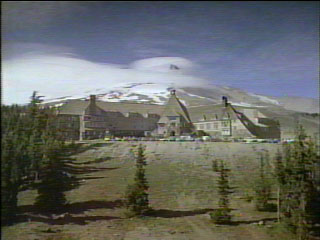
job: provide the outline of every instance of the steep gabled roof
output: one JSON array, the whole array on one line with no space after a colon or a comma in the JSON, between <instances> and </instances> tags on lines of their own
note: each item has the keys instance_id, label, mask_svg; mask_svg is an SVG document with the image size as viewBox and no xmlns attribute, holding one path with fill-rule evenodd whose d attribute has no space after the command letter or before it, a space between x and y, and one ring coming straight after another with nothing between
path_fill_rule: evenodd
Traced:
<instances>
[{"instance_id":1,"label":"steep gabled roof","mask_svg":"<svg viewBox=\"0 0 320 240\"><path fill-rule=\"evenodd\" d=\"M176 96L175 93L175 91L173 90L169 99L162 114L161 113L161 118L163 118L167 116L180 116L184 117L186 121L191 122L191 120L188 112L186 108L179 100Z\"/></svg>"},{"instance_id":2,"label":"steep gabled roof","mask_svg":"<svg viewBox=\"0 0 320 240\"><path fill-rule=\"evenodd\" d=\"M96 104L99 108L107 112L111 111L112 112L119 112L124 113L133 112L143 114L149 113L150 114L156 114L160 115L164 108L164 106L153 104L136 103L108 102L103 102L97 101ZM62 106L60 107L59 112L60 114L81 115L82 115L85 110L89 105L89 101L77 100L70 100L70 101L66 103Z\"/></svg>"},{"instance_id":3,"label":"steep gabled roof","mask_svg":"<svg viewBox=\"0 0 320 240\"><path fill-rule=\"evenodd\" d=\"M70 101L62 105L59 109L59 114L77 115L83 115L83 114L85 110L89 105L89 101L77 100L70 100Z\"/></svg>"},{"instance_id":4,"label":"steep gabled roof","mask_svg":"<svg viewBox=\"0 0 320 240\"><path fill-rule=\"evenodd\" d=\"M223 104L217 104L213 105L209 105L199 106L189 107L189 110L192 122L198 122L206 120L210 121L215 119L220 120L224 118L228 118L234 120L238 118L236 113L234 109L229 104L226 108Z\"/></svg>"}]
</instances>

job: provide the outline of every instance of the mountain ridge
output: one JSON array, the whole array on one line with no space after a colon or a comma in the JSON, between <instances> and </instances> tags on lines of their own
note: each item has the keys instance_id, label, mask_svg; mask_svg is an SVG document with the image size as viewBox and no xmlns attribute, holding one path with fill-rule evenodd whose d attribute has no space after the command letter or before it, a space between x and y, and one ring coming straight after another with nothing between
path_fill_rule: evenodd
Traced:
<instances>
[{"instance_id":1,"label":"mountain ridge","mask_svg":"<svg viewBox=\"0 0 320 240\"><path fill-rule=\"evenodd\" d=\"M226 96L231 104L238 106L249 107L281 108L298 112L311 113L319 113L319 103L316 99L299 97L272 97L248 92L237 88L211 85L207 88L201 87L187 87L175 88L179 99L187 106L207 105L220 103L222 96ZM74 95L70 95L49 99L44 99L44 104L62 104L67 101L74 99L84 100L89 98L89 95L96 95L98 101L117 102L150 103L155 104L164 105L168 99L170 94L170 90L174 88L165 84L147 83L130 83L112 88L100 88L88 90L82 94Z\"/></svg>"}]
</instances>

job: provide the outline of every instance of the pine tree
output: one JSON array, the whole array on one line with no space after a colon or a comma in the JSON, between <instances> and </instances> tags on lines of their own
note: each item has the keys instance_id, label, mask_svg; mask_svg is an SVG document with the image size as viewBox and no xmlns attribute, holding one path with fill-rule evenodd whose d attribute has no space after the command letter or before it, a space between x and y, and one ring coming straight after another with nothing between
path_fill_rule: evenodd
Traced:
<instances>
[{"instance_id":1,"label":"pine tree","mask_svg":"<svg viewBox=\"0 0 320 240\"><path fill-rule=\"evenodd\" d=\"M17 105L13 105L11 106L1 106L2 119L1 120L2 125L1 134L1 191L2 195L1 202L2 224L12 223L17 213L17 196L23 182L22 178L28 170L28 160L26 152L26 147L28 143L28 139L23 128L25 120L25 116L21 114L24 108Z\"/></svg>"},{"instance_id":2,"label":"pine tree","mask_svg":"<svg viewBox=\"0 0 320 240\"><path fill-rule=\"evenodd\" d=\"M282 222L296 233L300 239L308 239L308 232L312 223L316 220L317 210L315 202L317 201L317 196L319 192L316 187L316 164L319 159L319 155L316 150L315 145L312 140L307 141L307 138L303 128L300 126L297 131L296 141L291 145L284 146L284 170L282 172L280 184L282 192L281 197L281 205L280 209Z\"/></svg>"},{"instance_id":3,"label":"pine tree","mask_svg":"<svg viewBox=\"0 0 320 240\"><path fill-rule=\"evenodd\" d=\"M38 191L38 195L35 204L41 212L50 214L55 213L64 212L66 204L66 200L64 192L67 190L68 182L68 178L64 175L64 171L66 167L65 164L62 151L62 145L56 140L47 135L46 143L44 147L44 159L42 170L43 175L40 182L37 187Z\"/></svg>"},{"instance_id":4,"label":"pine tree","mask_svg":"<svg viewBox=\"0 0 320 240\"><path fill-rule=\"evenodd\" d=\"M219 175L219 177L217 181L218 185L219 202L218 203L219 208L211 213L210 212L210 216L214 223L222 224L226 224L230 223L231 219L232 216L230 215L231 209L230 207L229 196L232 192L230 187L229 184L229 180L228 180L230 169L229 169L225 167L225 164L222 159L221 161L217 171Z\"/></svg>"},{"instance_id":5,"label":"pine tree","mask_svg":"<svg viewBox=\"0 0 320 240\"><path fill-rule=\"evenodd\" d=\"M145 167L147 164L144 154L144 149L140 143L136 157L136 171L133 185L129 185L126 192L126 206L129 211L134 215L142 215L148 211L149 209L148 193L147 192L148 188L149 188L147 180L145 176Z\"/></svg>"},{"instance_id":6,"label":"pine tree","mask_svg":"<svg viewBox=\"0 0 320 240\"><path fill-rule=\"evenodd\" d=\"M283 162L283 158L281 153L278 148L278 150L275 157L275 170L274 174L277 180L277 216L278 222L280 222L281 216L280 214L281 210L281 202L282 188L284 185L286 180L285 179L285 171Z\"/></svg>"},{"instance_id":7,"label":"pine tree","mask_svg":"<svg viewBox=\"0 0 320 240\"><path fill-rule=\"evenodd\" d=\"M14 137L12 133L9 133L2 137L1 163L1 219L4 224L11 223L14 219L17 212L17 197L19 189L20 183L20 173L19 173L17 157L15 153Z\"/></svg>"},{"instance_id":8,"label":"pine tree","mask_svg":"<svg viewBox=\"0 0 320 240\"><path fill-rule=\"evenodd\" d=\"M271 185L269 179L268 173L266 170L266 164L268 164L268 154L265 155L261 152L260 159L259 178L258 178L254 187L255 193L255 206L258 211L262 211L266 209L268 204L268 201L270 197L271 193Z\"/></svg>"},{"instance_id":9,"label":"pine tree","mask_svg":"<svg viewBox=\"0 0 320 240\"><path fill-rule=\"evenodd\" d=\"M29 117L31 122L29 135L30 133L29 148L28 146L29 155L31 159L31 168L34 174L35 180L38 180L41 166L41 162L43 157L43 151L42 153L44 143L42 140L42 136L45 130L48 119L48 115L46 113L46 109L41 109L39 104L43 101L35 90L30 98L31 100L29 104Z\"/></svg>"},{"instance_id":10,"label":"pine tree","mask_svg":"<svg viewBox=\"0 0 320 240\"><path fill-rule=\"evenodd\" d=\"M2 119L1 120L2 125L1 132L1 144L2 148L1 157L1 191L2 195L1 208L3 223L8 223L13 221L18 209L17 204L17 198L18 192L26 186L31 169L40 171L41 165L44 158L45 148L45 144L44 133L47 132L51 139L57 139L56 130L53 126L48 127L49 121L52 125L52 118L46 109L40 109L38 104L42 101L35 91L31 99L31 103L27 106L12 105L10 106L1 106ZM58 149L56 153L60 153Z\"/></svg>"}]
</instances>

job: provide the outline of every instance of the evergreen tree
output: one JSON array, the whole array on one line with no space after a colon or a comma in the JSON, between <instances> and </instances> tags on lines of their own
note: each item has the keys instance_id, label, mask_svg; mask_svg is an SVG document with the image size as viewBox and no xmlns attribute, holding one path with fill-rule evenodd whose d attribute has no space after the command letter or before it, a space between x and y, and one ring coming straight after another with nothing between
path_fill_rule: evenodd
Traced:
<instances>
[{"instance_id":1,"label":"evergreen tree","mask_svg":"<svg viewBox=\"0 0 320 240\"><path fill-rule=\"evenodd\" d=\"M12 105L10 106L1 105L1 121L2 125L1 132L1 144L2 148L1 155L1 190L2 196L1 201L2 223L9 223L13 221L18 209L17 206L17 198L18 192L28 184L28 179L31 170L35 170L40 171L42 160L55 159L55 157L45 157L45 154L50 155L50 150L46 147L50 146L48 139L57 140L56 130L54 127L54 120L51 113L46 109L40 109L39 104L42 101L35 91L31 99L31 103L27 106ZM56 153L61 153L61 145L56 149ZM60 174L54 174L56 177ZM58 179L63 179L59 177Z\"/></svg>"},{"instance_id":2,"label":"evergreen tree","mask_svg":"<svg viewBox=\"0 0 320 240\"><path fill-rule=\"evenodd\" d=\"M17 213L17 195L23 183L23 176L25 176L28 170L29 164L29 160L26 149L28 142L28 135L24 129L24 125L26 121L26 117L23 113L26 108L16 105L11 106L1 106L1 113L2 117L1 121L2 125L1 132L1 145L2 149L1 154L1 184L2 202L1 206L2 218L4 224L11 223Z\"/></svg>"},{"instance_id":3,"label":"evergreen tree","mask_svg":"<svg viewBox=\"0 0 320 240\"><path fill-rule=\"evenodd\" d=\"M275 157L275 172L274 174L277 180L277 216L278 222L280 222L281 216L280 217L281 202L282 196L281 198L282 192L282 186L284 186L285 182L285 171L283 162L283 158L281 153L278 148L278 150Z\"/></svg>"},{"instance_id":4,"label":"evergreen tree","mask_svg":"<svg viewBox=\"0 0 320 240\"><path fill-rule=\"evenodd\" d=\"M268 172L266 170L266 164L268 167L269 156L266 152L266 154L261 153L260 158L259 178L257 180L254 187L255 193L255 206L258 211L261 211L266 209L268 204L268 201L271 195L271 186Z\"/></svg>"},{"instance_id":5,"label":"evergreen tree","mask_svg":"<svg viewBox=\"0 0 320 240\"><path fill-rule=\"evenodd\" d=\"M229 178L228 180L229 175L230 169L229 169L225 167L225 163L221 160L220 165L217 171L219 175L219 177L217 181L218 185L219 203L218 201L219 208L211 213L210 212L210 216L214 223L223 224L225 224L230 223L231 219L232 216L230 214L231 210L229 200L229 195L232 193L231 189L229 185Z\"/></svg>"},{"instance_id":6,"label":"evergreen tree","mask_svg":"<svg viewBox=\"0 0 320 240\"><path fill-rule=\"evenodd\" d=\"M68 190L68 182L69 180L67 176L65 176L64 171L66 167L62 150L62 143L60 143L55 139L54 139L49 136L45 136L48 138L44 147L44 155L41 181L38 185L38 195L36 199L36 205L41 212L48 213L57 213L65 211L66 201L64 191Z\"/></svg>"},{"instance_id":7,"label":"evergreen tree","mask_svg":"<svg viewBox=\"0 0 320 240\"><path fill-rule=\"evenodd\" d=\"M3 224L11 223L14 219L17 212L17 197L19 189L20 183L20 175L18 165L17 156L15 153L14 136L12 132L2 136L1 164L1 218Z\"/></svg>"},{"instance_id":8,"label":"evergreen tree","mask_svg":"<svg viewBox=\"0 0 320 240\"><path fill-rule=\"evenodd\" d=\"M134 215L142 215L149 210L149 205L147 189L149 188L147 180L145 176L145 167L147 164L144 154L144 149L142 145L140 144L138 148L138 149L136 157L136 171L133 185L129 185L126 192L126 206L129 211Z\"/></svg>"},{"instance_id":9,"label":"evergreen tree","mask_svg":"<svg viewBox=\"0 0 320 240\"><path fill-rule=\"evenodd\" d=\"M219 166L218 161L219 160L216 159L212 160L212 170L215 172L219 172Z\"/></svg>"},{"instance_id":10,"label":"evergreen tree","mask_svg":"<svg viewBox=\"0 0 320 240\"><path fill-rule=\"evenodd\" d=\"M307 239L311 224L317 220L317 213L319 213L315 203L319 197L319 192L316 186L317 182L316 175L316 165L319 160L319 154L317 153L315 145L313 141L307 139L304 129L300 126L298 129L296 139L294 143L284 147L284 159L283 170L279 171L279 167L276 167L276 173L279 179L279 185L281 189L281 200L280 215L282 222L296 233L300 239Z\"/></svg>"},{"instance_id":11,"label":"evergreen tree","mask_svg":"<svg viewBox=\"0 0 320 240\"><path fill-rule=\"evenodd\" d=\"M45 131L47 124L49 120L48 109L40 109L39 104L41 101L34 91L32 98L31 99L30 108L30 116L32 123L31 128L29 149L29 155L31 159L31 168L34 173L35 180L38 180L41 167L41 163L43 158L43 150L44 146L43 135Z\"/></svg>"}]
</instances>

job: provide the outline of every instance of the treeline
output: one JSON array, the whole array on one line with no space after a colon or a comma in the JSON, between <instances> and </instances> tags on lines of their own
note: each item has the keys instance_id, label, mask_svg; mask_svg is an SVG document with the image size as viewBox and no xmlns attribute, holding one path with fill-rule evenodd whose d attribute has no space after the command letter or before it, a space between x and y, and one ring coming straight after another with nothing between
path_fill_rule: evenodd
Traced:
<instances>
[{"instance_id":1,"label":"treeline","mask_svg":"<svg viewBox=\"0 0 320 240\"><path fill-rule=\"evenodd\" d=\"M307 137L302 127L298 128L298 134L294 143L284 146L283 152L278 152L275 157L275 167L274 176L277 178L278 220L298 235L299 239L308 239L309 233L315 225L316 223L320 223L320 188L319 184L320 172L320 163L319 146L316 146L315 142Z\"/></svg>"},{"instance_id":2,"label":"treeline","mask_svg":"<svg viewBox=\"0 0 320 240\"><path fill-rule=\"evenodd\" d=\"M274 190L276 193L276 209L278 222L283 226L298 236L298 239L309 239L310 233L320 234L320 231L315 226L320 223L320 159L319 148L312 139L306 135L304 130L301 125L297 131L296 141L294 143L283 145L282 149L279 148L271 163L268 152L260 154L260 163L259 174L255 181L254 189L255 195L253 198L255 205L257 211L272 211L273 204L270 201Z\"/></svg>"},{"instance_id":3,"label":"treeline","mask_svg":"<svg viewBox=\"0 0 320 240\"><path fill-rule=\"evenodd\" d=\"M63 194L65 177L63 173L65 163L62 155L66 146L63 141L59 136L59 129L56 128L56 117L52 109L44 108L40 108L41 97L34 92L28 105L24 106L15 105L7 106L1 106L2 125L1 130L1 196L1 216L3 225L13 222L18 211L17 204L17 194L23 189L35 183L38 190L37 206L44 211L56 210L66 202Z\"/></svg>"}]
</instances>

